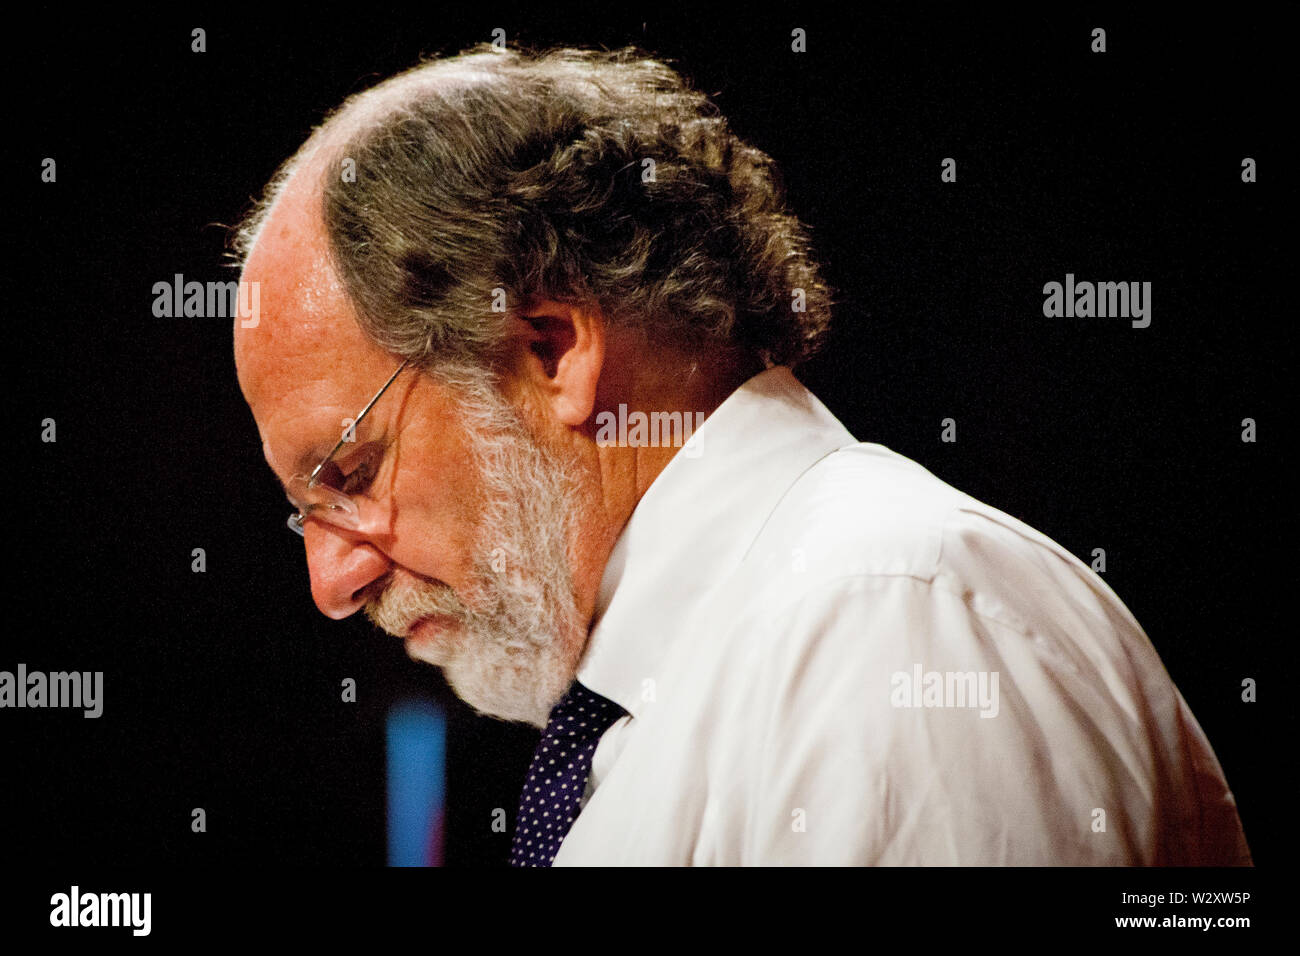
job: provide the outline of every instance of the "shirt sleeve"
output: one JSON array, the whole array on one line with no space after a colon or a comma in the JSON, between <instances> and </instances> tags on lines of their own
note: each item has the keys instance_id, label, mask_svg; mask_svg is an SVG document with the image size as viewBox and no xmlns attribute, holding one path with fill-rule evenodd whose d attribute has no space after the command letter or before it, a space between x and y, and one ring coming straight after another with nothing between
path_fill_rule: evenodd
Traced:
<instances>
[{"instance_id":1,"label":"shirt sleeve","mask_svg":"<svg viewBox=\"0 0 1300 956\"><path fill-rule=\"evenodd\" d=\"M749 788L744 862L761 865L1226 865L1250 863L1232 796L1212 750L1141 628L1106 585L1078 560L1015 523L957 509L944 525L942 557L934 575L851 574L813 583L780 613L771 614L750 705L762 755Z\"/></svg>"}]
</instances>

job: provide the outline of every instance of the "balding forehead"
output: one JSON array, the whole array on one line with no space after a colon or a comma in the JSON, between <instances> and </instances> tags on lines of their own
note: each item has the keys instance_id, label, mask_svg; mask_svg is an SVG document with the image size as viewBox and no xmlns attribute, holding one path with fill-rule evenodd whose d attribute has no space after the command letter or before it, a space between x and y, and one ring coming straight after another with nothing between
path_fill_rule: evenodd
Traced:
<instances>
[{"instance_id":1,"label":"balding forehead","mask_svg":"<svg viewBox=\"0 0 1300 956\"><path fill-rule=\"evenodd\" d=\"M291 363L302 365L306 375L319 366L321 374L345 360L347 353L366 352L372 357L380 350L362 333L349 295L333 265L328 235L323 220L322 195L326 177L336 175L342 148L359 132L442 84L464 87L491 78L483 64L434 61L394 77L348 100L302 147L289 174L261 220L247 254L243 279L260 283L262 319L255 329L235 324L235 351L240 384L250 402L268 363L281 367Z\"/></svg>"},{"instance_id":2,"label":"balding forehead","mask_svg":"<svg viewBox=\"0 0 1300 956\"><path fill-rule=\"evenodd\" d=\"M290 371L307 378L333 375L350 362L377 349L362 333L353 306L333 266L320 211L319 178L311 164L293 174L267 217L248 256L242 279L259 285L261 315L257 326L247 327L240 321L235 321L235 356L241 386L252 405L264 383L279 383Z\"/></svg>"},{"instance_id":3,"label":"balding forehead","mask_svg":"<svg viewBox=\"0 0 1300 956\"><path fill-rule=\"evenodd\" d=\"M435 60L397 75L348 99L301 147L282 186L277 187L247 248L246 266L251 263L268 232L279 229L274 241L310 243L325 251L322 263L331 282L337 284L337 276L328 266L328 241L319 212L325 177L335 175L345 147L360 132L382 122L385 117L408 108L411 102L441 86L467 87L491 79L488 70L478 62L452 62ZM310 219L315 228L297 235L286 232L290 224ZM290 216L281 215L288 206L297 207L297 213Z\"/></svg>"}]
</instances>

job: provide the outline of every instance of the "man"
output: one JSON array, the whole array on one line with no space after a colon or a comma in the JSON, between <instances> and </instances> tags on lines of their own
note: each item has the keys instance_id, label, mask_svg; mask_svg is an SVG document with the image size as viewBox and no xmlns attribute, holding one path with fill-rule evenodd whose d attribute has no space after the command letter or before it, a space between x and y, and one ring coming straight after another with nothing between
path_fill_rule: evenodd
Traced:
<instances>
[{"instance_id":1,"label":"man","mask_svg":"<svg viewBox=\"0 0 1300 956\"><path fill-rule=\"evenodd\" d=\"M709 103L666 66L630 51L529 54L481 49L419 66L343 103L280 171L237 236L246 282L260 284L261 321L236 321L236 367L269 463L298 511L289 523L304 536L314 601L333 619L363 611L418 658L442 667L453 689L480 712L545 728L520 803L511 861L517 864L1245 864L1250 860L1233 801L1214 753L1135 619L1100 579L1054 542L878 445L860 444L790 372L820 341L830 302L800 223L785 211L766 156L737 139Z\"/></svg>"}]
</instances>

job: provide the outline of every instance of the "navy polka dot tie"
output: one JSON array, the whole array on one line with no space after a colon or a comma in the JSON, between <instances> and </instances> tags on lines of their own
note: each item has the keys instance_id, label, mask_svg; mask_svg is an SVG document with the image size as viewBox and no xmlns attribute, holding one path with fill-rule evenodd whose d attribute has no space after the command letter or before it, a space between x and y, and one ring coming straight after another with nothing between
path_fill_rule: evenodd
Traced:
<instances>
[{"instance_id":1,"label":"navy polka dot tie","mask_svg":"<svg viewBox=\"0 0 1300 956\"><path fill-rule=\"evenodd\" d=\"M578 812L579 803L585 789L593 755L601 735L627 711L616 703L596 693L575 680L566 694L554 707L532 761L521 799L510 861L513 867L550 867Z\"/></svg>"}]
</instances>

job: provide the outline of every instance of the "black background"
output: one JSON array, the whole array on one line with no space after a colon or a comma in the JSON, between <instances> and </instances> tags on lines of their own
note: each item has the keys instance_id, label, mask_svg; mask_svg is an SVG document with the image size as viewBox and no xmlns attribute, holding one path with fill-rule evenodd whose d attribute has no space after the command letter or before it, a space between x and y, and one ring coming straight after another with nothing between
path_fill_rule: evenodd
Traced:
<instances>
[{"instance_id":1,"label":"black background","mask_svg":"<svg viewBox=\"0 0 1300 956\"><path fill-rule=\"evenodd\" d=\"M88 721L76 711L0 711L4 845L13 858L49 865L170 864L346 866L384 864L384 710L406 690L434 693L449 710L448 866L504 866L510 834L491 831L493 807L513 815L537 731L471 715L431 669L360 618L331 623L313 608L300 541L284 528L286 504L266 465L235 378L228 320L153 317L155 281L229 279L224 233L328 107L427 54L455 52L505 28L510 43L637 45L671 60L717 102L737 130L781 163L792 207L810 226L838 300L833 340L800 375L857 436L912 457L949 483L1035 526L1085 560L1104 547L1107 580L1143 625L1219 754L1259 865L1283 858L1270 792L1291 776L1293 722L1285 688L1296 581L1285 545L1294 537L1284 450L1291 440L1294 297L1289 238L1294 195L1289 41L1276 17L1261 12L1201 19L1067 10L1023 16L938 11L715 14L656 5L564 15L440 7L252 18L221 10L77 19L45 13L9 31L7 350L14 483L1 506L8 510L10 599L0 669L105 671L105 715ZM1070 273L1087 280L1151 281L1152 326L1136 330L1124 319L1044 319L1042 285ZM808 53L789 52L791 28L808 29ZM1108 52L1090 53L1092 27L1107 28ZM1260 681L1260 702L1240 701L1245 677ZM340 702L342 678L357 679L358 703ZM1257 159L1259 183L1241 183L1244 156ZM958 182L940 182L942 158L957 159ZM958 442L939 441L941 419L957 420ZM57 159L57 183L40 182L42 158ZM192 808L206 808L208 832L190 832ZM207 53L190 52L193 27L207 29ZM42 419L56 419L58 443L40 442ZM1258 421L1258 443L1240 441L1244 417ZM190 571L194 547L207 549L207 573Z\"/></svg>"}]
</instances>

